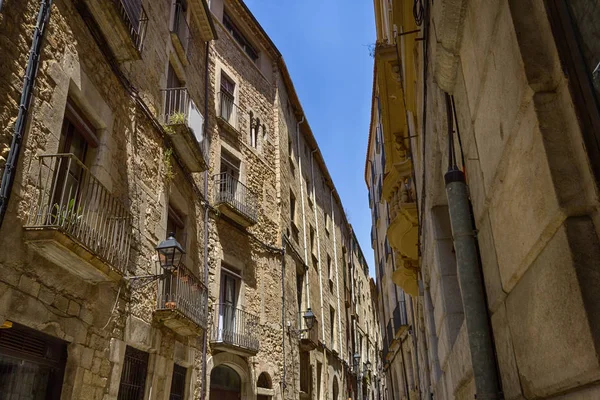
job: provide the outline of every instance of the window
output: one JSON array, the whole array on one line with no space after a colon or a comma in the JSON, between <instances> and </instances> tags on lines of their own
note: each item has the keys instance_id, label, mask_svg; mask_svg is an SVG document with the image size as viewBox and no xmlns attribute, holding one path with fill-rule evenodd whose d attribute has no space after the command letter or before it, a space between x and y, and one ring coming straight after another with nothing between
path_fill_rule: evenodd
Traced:
<instances>
[{"instance_id":1,"label":"window","mask_svg":"<svg viewBox=\"0 0 600 400\"><path fill-rule=\"evenodd\" d=\"M179 41L180 46L181 46L179 51L183 50L182 58L187 56L189 43L191 38L189 26L187 22L187 0L177 0L173 3L173 7L172 11L173 15L172 20L172 25L171 32L175 33Z\"/></svg>"},{"instance_id":2,"label":"window","mask_svg":"<svg viewBox=\"0 0 600 400\"><path fill-rule=\"evenodd\" d=\"M123 365L118 396L118 400L140 400L144 399L145 386L148 367L148 353L141 351L127 345Z\"/></svg>"},{"instance_id":3,"label":"window","mask_svg":"<svg viewBox=\"0 0 600 400\"><path fill-rule=\"evenodd\" d=\"M577 111L585 145L597 183L600 182L600 44L598 40L600 33L600 25L598 21L600 17L600 5L598 0L590 1L546 0L546 5L562 63L570 85L573 98Z\"/></svg>"},{"instance_id":4,"label":"window","mask_svg":"<svg viewBox=\"0 0 600 400\"><path fill-rule=\"evenodd\" d=\"M174 364L169 400L183 400L185 396L186 377L187 373L187 369L177 364Z\"/></svg>"},{"instance_id":5,"label":"window","mask_svg":"<svg viewBox=\"0 0 600 400\"><path fill-rule=\"evenodd\" d=\"M220 93L220 112L219 117L223 119L232 125L233 125L235 114L235 83L221 70Z\"/></svg>"},{"instance_id":6,"label":"window","mask_svg":"<svg viewBox=\"0 0 600 400\"><path fill-rule=\"evenodd\" d=\"M329 214L325 210L325 228L327 236L331 235L330 234L330 228L331 222Z\"/></svg>"},{"instance_id":7,"label":"window","mask_svg":"<svg viewBox=\"0 0 600 400\"><path fill-rule=\"evenodd\" d=\"M299 238L299 229L296 223L296 198L292 191L290 191L290 223L292 231L292 236L295 241L298 242Z\"/></svg>"},{"instance_id":8,"label":"window","mask_svg":"<svg viewBox=\"0 0 600 400\"><path fill-rule=\"evenodd\" d=\"M327 257L327 263L328 275L330 292L333 292L334 283L334 279L332 265L332 261L330 256L328 254Z\"/></svg>"},{"instance_id":9,"label":"window","mask_svg":"<svg viewBox=\"0 0 600 400\"><path fill-rule=\"evenodd\" d=\"M298 313L301 313L303 310L303 296L304 278L304 274L299 273L296 275L297 291Z\"/></svg>"},{"instance_id":10,"label":"window","mask_svg":"<svg viewBox=\"0 0 600 400\"><path fill-rule=\"evenodd\" d=\"M260 119L258 118L254 118L252 112L250 112L250 146L255 149L259 148L258 147L258 139L259 133L261 126Z\"/></svg>"},{"instance_id":11,"label":"window","mask_svg":"<svg viewBox=\"0 0 600 400\"><path fill-rule=\"evenodd\" d=\"M335 312L334 308L330 306L330 347L333 351L335 348Z\"/></svg>"},{"instance_id":12,"label":"window","mask_svg":"<svg viewBox=\"0 0 600 400\"><path fill-rule=\"evenodd\" d=\"M300 351L300 391L306 394L308 394L308 398L310 398L310 392L312 384L312 367L310 364L310 358L309 353L305 351Z\"/></svg>"},{"instance_id":13,"label":"window","mask_svg":"<svg viewBox=\"0 0 600 400\"><path fill-rule=\"evenodd\" d=\"M307 192L308 203L312 208L314 200L313 197L313 192L311 182L309 178L307 176L305 179L305 183Z\"/></svg>"},{"instance_id":14,"label":"window","mask_svg":"<svg viewBox=\"0 0 600 400\"><path fill-rule=\"evenodd\" d=\"M233 37L242 48L247 55L255 62L259 59L257 50L253 47L247 39L239 29L233 22L231 18L226 11L223 15L223 24L225 28Z\"/></svg>"},{"instance_id":15,"label":"window","mask_svg":"<svg viewBox=\"0 0 600 400\"><path fill-rule=\"evenodd\" d=\"M296 218L296 199L293 193L293 192L290 191L290 219L293 224L295 224Z\"/></svg>"},{"instance_id":16,"label":"window","mask_svg":"<svg viewBox=\"0 0 600 400\"><path fill-rule=\"evenodd\" d=\"M23 326L13 323L11 328L5 327L0 330L0 399L34 399L57 400L61 399L61 391L65 366L67 358L67 343L55 338Z\"/></svg>"},{"instance_id":17,"label":"window","mask_svg":"<svg viewBox=\"0 0 600 400\"><path fill-rule=\"evenodd\" d=\"M185 224L184 220L184 216L176 210L173 206L169 205L168 209L167 228L167 236L173 233L176 239L182 246L185 250L186 245Z\"/></svg>"},{"instance_id":18,"label":"window","mask_svg":"<svg viewBox=\"0 0 600 400\"><path fill-rule=\"evenodd\" d=\"M294 154L293 146L293 142L292 137L288 135L288 157L290 168L292 175L295 175Z\"/></svg>"}]
</instances>

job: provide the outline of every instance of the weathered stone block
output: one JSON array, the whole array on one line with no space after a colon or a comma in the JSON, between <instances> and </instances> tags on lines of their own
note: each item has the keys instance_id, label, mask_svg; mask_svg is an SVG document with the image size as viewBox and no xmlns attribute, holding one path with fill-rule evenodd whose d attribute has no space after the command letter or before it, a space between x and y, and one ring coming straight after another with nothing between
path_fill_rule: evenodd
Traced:
<instances>
[{"instance_id":1,"label":"weathered stone block","mask_svg":"<svg viewBox=\"0 0 600 400\"><path fill-rule=\"evenodd\" d=\"M134 346L140 349L148 350L153 347L153 336L152 334L153 330L150 324L130 314L127 318L125 333L125 342Z\"/></svg>"},{"instance_id":2,"label":"weathered stone block","mask_svg":"<svg viewBox=\"0 0 600 400\"><path fill-rule=\"evenodd\" d=\"M538 128L536 114L530 104L504 162L503 172L498 178L498 182L491 196L489 211L492 234L496 247L500 274L504 291L510 292L530 264L534 260L542 245L561 223L561 217L556 199L552 189L553 185L540 133ZM506 225L512 227L509 234L505 229ZM528 160L527 164L522 162Z\"/></svg>"},{"instance_id":3,"label":"weathered stone block","mask_svg":"<svg viewBox=\"0 0 600 400\"><path fill-rule=\"evenodd\" d=\"M40 289L40 284L34 279L33 278L26 275L22 275L19 281L19 289L28 294L34 297L37 297Z\"/></svg>"},{"instance_id":4,"label":"weathered stone block","mask_svg":"<svg viewBox=\"0 0 600 400\"><path fill-rule=\"evenodd\" d=\"M566 221L551 239L520 281L507 298L506 309L521 383L525 397L543 397L600 379L600 366L596 353L597 328L598 272L594 266L600 258L597 237L589 220L582 218L573 218ZM593 297L595 305L589 303Z\"/></svg>"}]
</instances>

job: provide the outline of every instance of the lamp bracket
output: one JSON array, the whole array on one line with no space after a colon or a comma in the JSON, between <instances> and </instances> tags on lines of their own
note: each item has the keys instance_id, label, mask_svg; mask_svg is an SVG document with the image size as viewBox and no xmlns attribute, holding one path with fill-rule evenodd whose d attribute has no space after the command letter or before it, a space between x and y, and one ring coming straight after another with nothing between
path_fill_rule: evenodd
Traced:
<instances>
[{"instance_id":1,"label":"lamp bracket","mask_svg":"<svg viewBox=\"0 0 600 400\"><path fill-rule=\"evenodd\" d=\"M129 283L131 288L135 290L139 290L159 279L160 279L166 276L166 273L161 274L147 275L124 277Z\"/></svg>"}]
</instances>

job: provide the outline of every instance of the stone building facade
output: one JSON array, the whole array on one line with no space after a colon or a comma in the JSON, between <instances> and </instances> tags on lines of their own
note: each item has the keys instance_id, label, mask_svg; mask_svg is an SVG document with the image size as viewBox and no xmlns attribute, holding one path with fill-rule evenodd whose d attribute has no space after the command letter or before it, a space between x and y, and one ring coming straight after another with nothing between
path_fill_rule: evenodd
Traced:
<instances>
[{"instance_id":1,"label":"stone building facade","mask_svg":"<svg viewBox=\"0 0 600 400\"><path fill-rule=\"evenodd\" d=\"M407 364L402 371L408 379L388 382L387 398L457 399L480 398L527 399L591 399L600 397L597 327L599 235L598 192L599 150L598 63L600 53L597 40L600 5L595 1L509 1L505 2L457 1L414 2L400 1L374 1L377 31L372 118L365 176L372 198L377 263L384 257L378 276L384 316L398 293L407 295L408 330L415 339L410 349L417 362L413 380ZM397 338L384 330L384 359L390 371L403 367L387 357ZM386 239L392 254L385 253Z\"/></svg>"},{"instance_id":2,"label":"stone building facade","mask_svg":"<svg viewBox=\"0 0 600 400\"><path fill-rule=\"evenodd\" d=\"M0 163L3 176L14 176L11 185L1 187L7 209L0 231L0 348L1 389L5 393L29 396L35 389L53 399L166 399L170 398L321 399L364 398L377 397L375 358L382 345L368 269L303 111L280 53L241 0L182 0L156 1L136 0L6 0L0 3L0 70ZM41 51L30 104L21 101L24 77L33 64L27 59L36 27L41 39ZM180 262L172 257L177 242L184 252ZM21 144L14 162L15 140Z\"/></svg>"}]
</instances>

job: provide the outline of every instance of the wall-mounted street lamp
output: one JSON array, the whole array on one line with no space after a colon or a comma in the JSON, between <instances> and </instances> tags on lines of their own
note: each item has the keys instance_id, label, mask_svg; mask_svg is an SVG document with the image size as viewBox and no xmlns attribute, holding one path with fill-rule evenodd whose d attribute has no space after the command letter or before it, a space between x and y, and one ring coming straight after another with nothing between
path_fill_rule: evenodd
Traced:
<instances>
[{"instance_id":1,"label":"wall-mounted street lamp","mask_svg":"<svg viewBox=\"0 0 600 400\"><path fill-rule=\"evenodd\" d=\"M305 323L306 329L298 329L293 328L288 322L288 336L293 334L300 338L301 338L302 333L310 331L313 327L316 321L316 317L310 308L304 313L303 318Z\"/></svg>"},{"instance_id":2,"label":"wall-mounted street lamp","mask_svg":"<svg viewBox=\"0 0 600 400\"><path fill-rule=\"evenodd\" d=\"M158 254L158 258L162 272L159 274L125 277L125 279L129 281L132 288L135 289L139 289L155 281L156 280L164 277L176 270L179 266L185 252L182 246L175 238L175 235L172 231L168 236L166 240L161 241L155 249Z\"/></svg>"}]
</instances>

